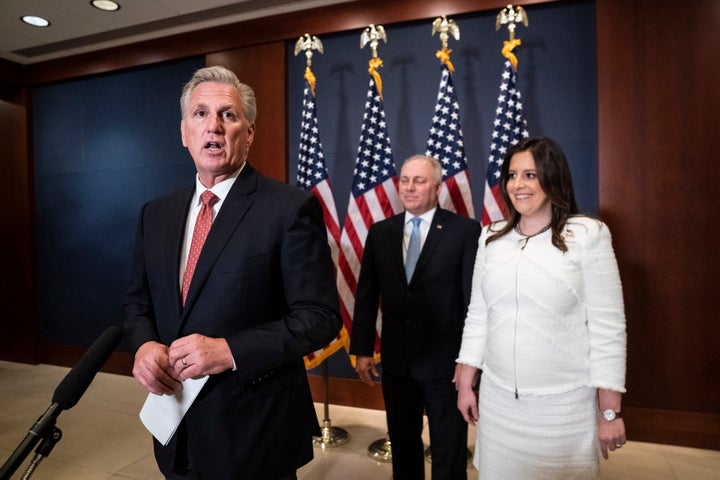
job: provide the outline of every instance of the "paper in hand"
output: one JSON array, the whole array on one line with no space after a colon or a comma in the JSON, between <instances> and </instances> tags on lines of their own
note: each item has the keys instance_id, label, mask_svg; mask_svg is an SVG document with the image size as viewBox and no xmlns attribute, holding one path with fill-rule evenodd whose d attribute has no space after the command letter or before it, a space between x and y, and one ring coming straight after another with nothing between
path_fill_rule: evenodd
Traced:
<instances>
[{"instance_id":1,"label":"paper in hand","mask_svg":"<svg viewBox=\"0 0 720 480\"><path fill-rule=\"evenodd\" d=\"M197 379L188 379L183 382L183 389L174 395L160 395L149 393L139 415L142 423L163 446L167 445L177 429L182 419L187 412L209 377L205 376Z\"/></svg>"}]
</instances>

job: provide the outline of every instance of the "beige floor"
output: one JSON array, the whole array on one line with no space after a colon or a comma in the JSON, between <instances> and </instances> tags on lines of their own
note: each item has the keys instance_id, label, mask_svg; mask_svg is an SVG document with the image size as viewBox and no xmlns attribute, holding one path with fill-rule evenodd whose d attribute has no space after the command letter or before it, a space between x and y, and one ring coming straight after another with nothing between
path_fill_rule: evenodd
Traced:
<instances>
[{"instance_id":1,"label":"beige floor","mask_svg":"<svg viewBox=\"0 0 720 480\"><path fill-rule=\"evenodd\" d=\"M131 377L100 373L76 406L58 416L57 425L63 432L63 437L49 456L41 462L31 478L39 480L86 480L133 479L142 480L161 479L152 458L150 437L140 422L137 414L144 400L144 393ZM330 405L331 424L348 432L350 440L342 446L316 450L315 459L297 473L300 480L385 480L391 477L390 464L375 461L368 456L368 445L384 436L384 412ZM34 366L0 361L0 463L4 464L38 418L49 405L55 388L68 372L67 368L44 365ZM631 441L608 461L602 461L602 479L653 480L720 480L720 452L636 442ZM11 478L22 478L32 454ZM471 465L468 469L468 480L477 480L477 472ZM324 407L320 403L316 406L320 419L324 419ZM427 478L431 478L426 464Z\"/></svg>"}]
</instances>

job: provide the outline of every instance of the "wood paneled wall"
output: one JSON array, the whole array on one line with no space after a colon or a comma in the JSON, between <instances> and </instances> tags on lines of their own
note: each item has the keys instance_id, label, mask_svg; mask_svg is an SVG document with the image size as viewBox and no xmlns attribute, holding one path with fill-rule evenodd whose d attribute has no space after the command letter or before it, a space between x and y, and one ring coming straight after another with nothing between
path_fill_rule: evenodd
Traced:
<instances>
[{"instance_id":1,"label":"wood paneled wall","mask_svg":"<svg viewBox=\"0 0 720 480\"><path fill-rule=\"evenodd\" d=\"M702 445L720 450L720 323L716 318L720 308L720 251L715 243L720 231L716 202L720 193L720 157L715 141L720 130L720 56L714 53L720 45L720 3L715 0L694 0L690 2L643 0L598 0L599 140L599 212L612 229L623 282L628 322L628 392L623 401L630 413L629 437L640 436L649 441Z\"/></svg>"},{"instance_id":2,"label":"wood paneled wall","mask_svg":"<svg viewBox=\"0 0 720 480\"><path fill-rule=\"evenodd\" d=\"M34 362L37 357L37 334L38 330L35 299L34 252L33 180L32 176L29 125L29 108L28 89L24 86L0 81L0 177L0 189L3 193L3 200L0 204L0 251L3 255L0 279L0 302L3 306L2 334L0 334L0 358L10 358L17 361Z\"/></svg>"},{"instance_id":3,"label":"wood paneled wall","mask_svg":"<svg viewBox=\"0 0 720 480\"><path fill-rule=\"evenodd\" d=\"M720 28L720 3L716 0L597 0L600 215L611 227L623 281L628 322L628 391L623 405L630 439L720 449L720 324L715 317L720 308L720 250L714 245L720 231L715 201L720 193L720 164L715 141L720 123L720 56L716 53ZM257 157L270 159L257 167L274 178L287 179L287 138L284 42L308 32L320 34L365 27L368 23L390 23L504 7L506 1L446 0L368 0L182 35L23 68L0 63L0 84L0 142L6 155L3 161L3 191L17 196L0 204L4 228L15 233L3 236L3 249L9 246L19 252L8 266L21 284L0 289L1 302L11 307L0 342L0 358L31 362L49 358L59 364L72 365L81 353L63 346L45 346L37 351L34 299L32 184L27 86L202 53L212 62L232 67L257 88L264 104L258 119L258 135L270 135L269 140L256 139ZM330 379L331 402L382 409L380 388L369 389L356 380ZM109 362L110 370L129 373L129 355L120 353ZM325 399L324 382L319 376L311 380L316 401Z\"/></svg>"},{"instance_id":4,"label":"wood paneled wall","mask_svg":"<svg viewBox=\"0 0 720 480\"><path fill-rule=\"evenodd\" d=\"M221 65L234 71L244 83L252 86L255 93L258 106L258 114L256 120L256 132L250 157L253 167L264 174L282 181L287 181L288 175L287 91L285 70L286 60L286 49L282 41L207 55L206 65Z\"/></svg>"}]
</instances>

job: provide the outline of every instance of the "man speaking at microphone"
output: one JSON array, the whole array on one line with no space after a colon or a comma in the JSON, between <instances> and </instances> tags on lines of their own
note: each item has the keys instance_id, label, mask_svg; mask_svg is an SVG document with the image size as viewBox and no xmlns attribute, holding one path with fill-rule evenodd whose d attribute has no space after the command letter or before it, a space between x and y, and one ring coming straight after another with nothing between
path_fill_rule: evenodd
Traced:
<instances>
[{"instance_id":1,"label":"man speaking at microphone","mask_svg":"<svg viewBox=\"0 0 720 480\"><path fill-rule=\"evenodd\" d=\"M341 327L332 263L319 201L306 191L262 177L246 160L254 137L256 108L254 92L223 66L199 69L184 88L181 99L181 137L198 170L194 186L147 203L141 211L130 283L123 305L125 333L135 354L133 375L149 393L171 395L179 392L185 379L210 376L166 447L155 441L157 463L167 479L220 480L283 480L296 478L296 470L313 458L312 433L319 430L302 357L332 341Z\"/></svg>"}]
</instances>

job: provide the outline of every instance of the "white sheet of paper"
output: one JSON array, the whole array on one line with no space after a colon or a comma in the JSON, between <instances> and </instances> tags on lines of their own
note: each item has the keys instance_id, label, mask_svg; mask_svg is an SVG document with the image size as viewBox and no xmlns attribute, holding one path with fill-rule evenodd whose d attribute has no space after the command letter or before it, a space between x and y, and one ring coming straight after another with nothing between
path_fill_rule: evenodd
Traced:
<instances>
[{"instance_id":1,"label":"white sheet of paper","mask_svg":"<svg viewBox=\"0 0 720 480\"><path fill-rule=\"evenodd\" d=\"M182 419L194 401L209 377L205 376L198 379L188 379L183 382L183 389L175 395L160 395L149 393L139 415L142 423L162 445L167 445L174 434Z\"/></svg>"}]
</instances>

